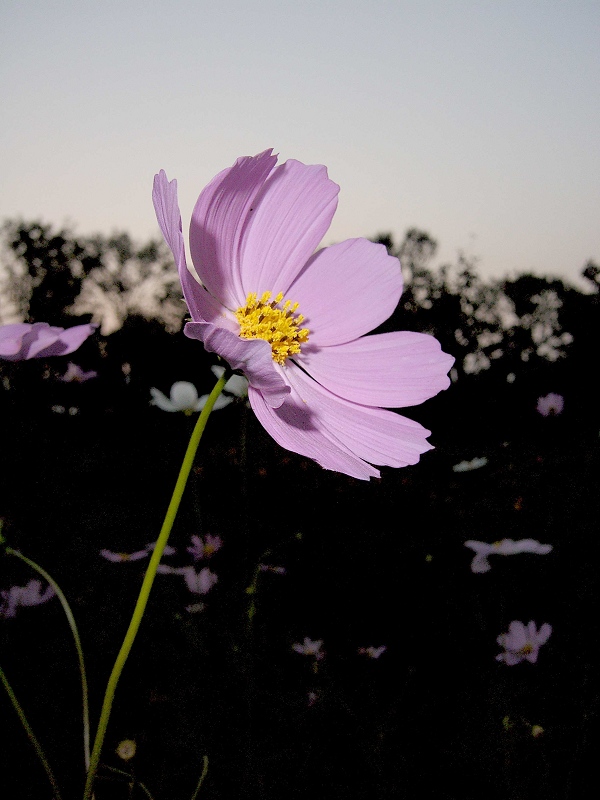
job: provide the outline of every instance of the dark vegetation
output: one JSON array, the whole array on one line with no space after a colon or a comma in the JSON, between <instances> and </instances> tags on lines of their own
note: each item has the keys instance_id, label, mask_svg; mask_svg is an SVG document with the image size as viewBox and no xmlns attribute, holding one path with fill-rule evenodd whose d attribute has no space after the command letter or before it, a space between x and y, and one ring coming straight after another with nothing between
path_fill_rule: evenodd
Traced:
<instances>
[{"instance_id":1,"label":"dark vegetation","mask_svg":"<svg viewBox=\"0 0 600 800\"><path fill-rule=\"evenodd\" d=\"M597 757L599 678L596 660L598 583L598 402L592 379L598 368L599 268L591 262L584 267L589 293L532 274L485 284L465 258L448 267L432 267L436 243L424 232L410 230L398 247L388 235L379 238L403 263L406 289L396 311L380 330L404 329L432 333L456 359L450 390L405 413L430 428L433 449L415 467L382 470L382 479L365 483L332 473L276 446L241 401L212 415L171 539L182 564L190 535L220 535L225 544L210 562L219 579L200 614L185 611L192 598L181 582L159 575L145 620L118 689L103 763L136 775L157 800L191 799L206 754L210 764L199 798L366 800L374 798L456 800L564 800L588 796L588 774ZM38 223L9 222L3 227L2 321L25 320L68 326L97 319L103 327L70 357L0 364L2 439L0 513L7 542L47 568L70 599L81 633L89 672L93 724L143 576L145 561L113 564L99 557L100 548L131 552L156 539L194 420L149 406L152 385L167 393L174 380L189 380L203 393L212 388L211 356L181 333L185 309L169 254L157 243L138 250L126 235L85 240ZM60 607L56 600L0 621L1 662L56 772L65 799L82 796L83 772L76 659ZM6 696L0 702L6 739L0 755L3 800L51 798L46 778ZM496 637L514 620L552 623L553 633L535 664L498 664ZM494 556L490 573L472 574L466 539L493 540L535 538L554 547L549 555ZM103 768L96 800L144 797L142 790ZM34 575L13 557L1 556L0 588L26 584ZM562 415L545 418L536 413L537 398L552 391L564 396ZM291 650L306 636L324 641L325 658L317 664ZM84 383L61 383L69 359L99 376ZM258 563L284 566L287 574L261 573L256 594L246 592ZM136 740L138 754L126 765L114 751L125 738ZM457 474L451 466L478 456L489 460L481 469ZM377 661L357 654L358 647L387 645Z\"/></svg>"}]
</instances>

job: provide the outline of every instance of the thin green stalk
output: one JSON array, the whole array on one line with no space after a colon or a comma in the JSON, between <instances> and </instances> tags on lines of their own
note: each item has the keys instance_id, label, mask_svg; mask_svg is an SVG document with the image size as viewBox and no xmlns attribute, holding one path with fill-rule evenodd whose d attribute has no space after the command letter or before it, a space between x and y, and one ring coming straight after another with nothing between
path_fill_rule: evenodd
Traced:
<instances>
[{"instance_id":1,"label":"thin green stalk","mask_svg":"<svg viewBox=\"0 0 600 800\"><path fill-rule=\"evenodd\" d=\"M83 651L78 631L72 611L64 594L57 583L42 567L18 551L7 546L6 553L15 556L23 561L40 574L53 588L61 604L68 621L73 637L77 654L82 688L83 720L84 755L85 770L88 771L90 762L90 737L88 689Z\"/></svg>"},{"instance_id":2,"label":"thin green stalk","mask_svg":"<svg viewBox=\"0 0 600 800\"><path fill-rule=\"evenodd\" d=\"M208 760L208 756L204 755L203 758L203 769L199 781L193 794L190 800L196 800L199 793L201 787L206 777L208 770L209 761Z\"/></svg>"},{"instance_id":3,"label":"thin green stalk","mask_svg":"<svg viewBox=\"0 0 600 800\"><path fill-rule=\"evenodd\" d=\"M139 786L141 790L145 793L150 800L154 800L151 794L145 785L141 782L137 780L134 776L127 772L107 765L104 765L106 769L114 773L118 774L127 778L131 784Z\"/></svg>"},{"instance_id":4,"label":"thin green stalk","mask_svg":"<svg viewBox=\"0 0 600 800\"><path fill-rule=\"evenodd\" d=\"M0 678L27 734L42 764L53 789L55 800L61 800L61 795L55 778L41 746L30 725L20 704L17 699L15 694L2 669L0 667Z\"/></svg>"},{"instance_id":5,"label":"thin green stalk","mask_svg":"<svg viewBox=\"0 0 600 800\"><path fill-rule=\"evenodd\" d=\"M91 757L84 793L84 800L91 800L93 784L97 769L111 711L117 684L135 639L147 604L158 566L169 537L205 426L214 404L230 376L226 371L215 385L197 421L191 436L161 530L152 554L124 641L118 654L107 685Z\"/></svg>"}]
</instances>

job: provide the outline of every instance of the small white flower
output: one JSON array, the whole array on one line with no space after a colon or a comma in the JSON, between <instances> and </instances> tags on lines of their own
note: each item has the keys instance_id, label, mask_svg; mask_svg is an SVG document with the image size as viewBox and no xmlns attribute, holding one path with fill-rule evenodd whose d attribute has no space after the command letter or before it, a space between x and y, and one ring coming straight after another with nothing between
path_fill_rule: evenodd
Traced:
<instances>
[{"instance_id":1,"label":"small white flower","mask_svg":"<svg viewBox=\"0 0 600 800\"><path fill-rule=\"evenodd\" d=\"M226 383L223 391L240 398L242 397L246 397L248 393L248 381L244 376L238 375L233 375ZM212 366L211 370L216 377L219 378L224 374L225 368L220 366Z\"/></svg>"},{"instance_id":2,"label":"small white flower","mask_svg":"<svg viewBox=\"0 0 600 800\"><path fill-rule=\"evenodd\" d=\"M504 555L504 556L522 553L547 554L552 551L552 546L548 544L542 544L536 540L532 539L513 540L511 539L503 539L493 543L487 543L470 539L463 544L473 550L476 554L471 564L471 570L476 573L483 573L490 570L490 565L488 560L488 556L493 554Z\"/></svg>"},{"instance_id":3,"label":"small white flower","mask_svg":"<svg viewBox=\"0 0 600 800\"><path fill-rule=\"evenodd\" d=\"M209 395L203 395L199 397L195 386L191 383L184 381L178 381L173 384L170 391L170 398L166 397L161 391L153 387L150 390L152 397L151 404L157 406L165 411L172 412L182 412L188 415L203 410ZM222 394L217 399L214 405L214 410L222 409L231 403L233 398Z\"/></svg>"},{"instance_id":4,"label":"small white flower","mask_svg":"<svg viewBox=\"0 0 600 800\"><path fill-rule=\"evenodd\" d=\"M538 398L536 409L543 417L551 416L555 416L561 413L564 409L564 397L556 393L550 393L545 396Z\"/></svg>"},{"instance_id":5,"label":"small white flower","mask_svg":"<svg viewBox=\"0 0 600 800\"><path fill-rule=\"evenodd\" d=\"M59 379L64 382L83 382L97 377L97 372L92 370L85 372L80 366L68 361L67 370L63 376Z\"/></svg>"},{"instance_id":6,"label":"small white flower","mask_svg":"<svg viewBox=\"0 0 600 800\"><path fill-rule=\"evenodd\" d=\"M480 458L475 458L470 461L465 460L452 466L453 472L465 472L475 470L487 465L488 461L487 457L478 457Z\"/></svg>"},{"instance_id":7,"label":"small white flower","mask_svg":"<svg viewBox=\"0 0 600 800\"><path fill-rule=\"evenodd\" d=\"M10 587L10 589L1 591L0 595L2 599L0 603L0 616L7 617L14 617L19 606L35 606L46 602L56 595L52 586L48 585L42 593L42 585L41 581L33 579L23 587L15 586Z\"/></svg>"}]
</instances>

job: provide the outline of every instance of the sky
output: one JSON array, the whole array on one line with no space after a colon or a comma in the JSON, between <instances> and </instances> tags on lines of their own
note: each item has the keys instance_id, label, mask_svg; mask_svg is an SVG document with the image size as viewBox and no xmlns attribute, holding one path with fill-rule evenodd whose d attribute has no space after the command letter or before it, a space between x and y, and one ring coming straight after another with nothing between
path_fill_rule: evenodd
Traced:
<instances>
[{"instance_id":1,"label":"sky","mask_svg":"<svg viewBox=\"0 0 600 800\"><path fill-rule=\"evenodd\" d=\"M152 178L161 168L178 181L184 231L201 188L238 157L272 148L281 158L326 165L331 178L341 186L338 210L323 244L390 231L398 243L410 226L425 230L440 244L433 264L456 263L459 251L477 262L477 272L485 279L530 272L560 278L582 289L581 270L590 258L600 263L600 7L598 0L260 0L102 0L3 0L0 12L0 175L0 220L18 217L65 226L82 235L126 231L140 244L160 236L151 201Z\"/></svg>"}]
</instances>

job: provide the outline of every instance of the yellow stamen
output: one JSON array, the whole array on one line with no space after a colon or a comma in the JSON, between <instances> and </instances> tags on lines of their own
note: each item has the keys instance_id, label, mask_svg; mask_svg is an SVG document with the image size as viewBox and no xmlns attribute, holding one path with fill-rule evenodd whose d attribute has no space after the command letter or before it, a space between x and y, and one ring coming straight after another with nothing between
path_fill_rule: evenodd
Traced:
<instances>
[{"instance_id":1,"label":"yellow stamen","mask_svg":"<svg viewBox=\"0 0 600 800\"><path fill-rule=\"evenodd\" d=\"M283 293L279 293L271 300L272 292L266 291L259 299L256 293L248 294L245 306L238 308L235 315L240 325L240 337L248 339L263 339L271 344L273 360L282 366L289 357L301 351L301 345L308 340L309 329L299 327L304 319L303 314L296 314L299 304L286 299L282 305Z\"/></svg>"}]
</instances>

